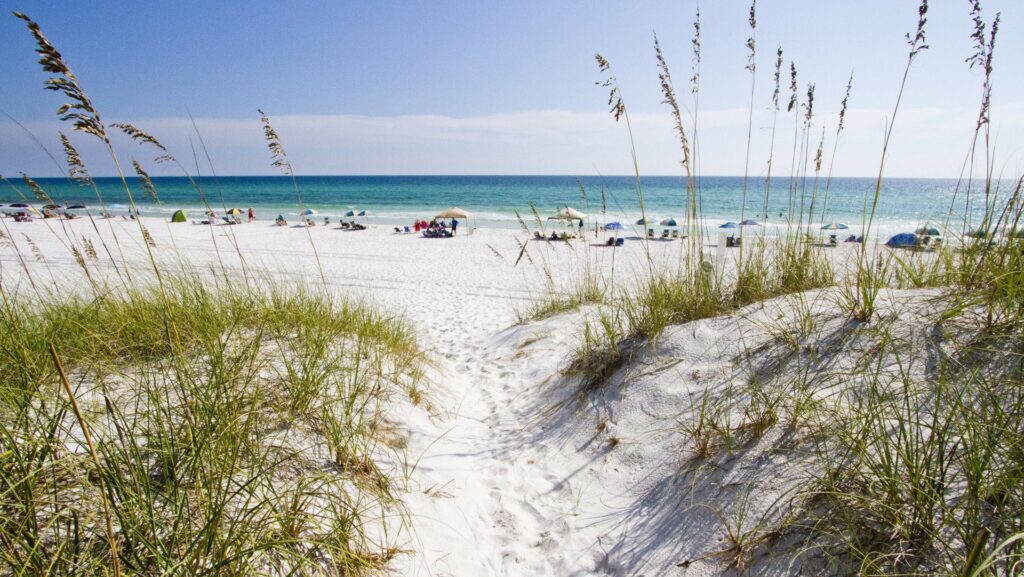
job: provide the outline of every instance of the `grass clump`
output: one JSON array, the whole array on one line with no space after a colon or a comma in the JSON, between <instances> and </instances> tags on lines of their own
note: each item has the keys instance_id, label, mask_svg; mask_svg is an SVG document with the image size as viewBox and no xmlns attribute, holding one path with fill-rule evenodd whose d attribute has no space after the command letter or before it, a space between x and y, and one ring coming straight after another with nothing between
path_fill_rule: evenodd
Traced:
<instances>
[{"instance_id":1,"label":"grass clump","mask_svg":"<svg viewBox=\"0 0 1024 577\"><path fill-rule=\"evenodd\" d=\"M0 571L12 574L108 574L112 566L132 574L245 575L275 573L308 574L361 574L381 570L397 552L387 518L403 514L388 473L378 465L390 449L381 442L385 411L393 398L419 381L422 357L403 323L358 304L303 290L273 286L259 290L209 286L194 278L165 276L163 288L139 284L125 292L70 295L64 301L33 304L5 293L0 318L0 503L5 513L0 522ZM102 529L104 517L111 526L110 536Z\"/></svg>"}]
</instances>

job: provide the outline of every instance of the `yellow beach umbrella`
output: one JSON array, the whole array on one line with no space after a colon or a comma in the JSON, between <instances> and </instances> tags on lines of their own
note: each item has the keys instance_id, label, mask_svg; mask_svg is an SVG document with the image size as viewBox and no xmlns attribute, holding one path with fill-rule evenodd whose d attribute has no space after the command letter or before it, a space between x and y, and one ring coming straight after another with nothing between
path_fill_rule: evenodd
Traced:
<instances>
[{"instance_id":1,"label":"yellow beach umbrella","mask_svg":"<svg viewBox=\"0 0 1024 577\"><path fill-rule=\"evenodd\" d=\"M458 218L467 219L471 217L470 213L458 207L449 207L436 215L435 218L440 218L444 219L449 218Z\"/></svg>"}]
</instances>

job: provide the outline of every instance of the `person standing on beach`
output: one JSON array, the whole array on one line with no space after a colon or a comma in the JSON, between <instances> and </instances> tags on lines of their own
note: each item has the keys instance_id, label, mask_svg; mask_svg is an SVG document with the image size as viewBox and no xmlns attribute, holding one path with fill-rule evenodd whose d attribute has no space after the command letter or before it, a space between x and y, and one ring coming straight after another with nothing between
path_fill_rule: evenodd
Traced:
<instances>
[{"instance_id":1,"label":"person standing on beach","mask_svg":"<svg viewBox=\"0 0 1024 577\"><path fill-rule=\"evenodd\" d=\"M248 221L251 222L255 220L255 216L254 211L252 207L248 207Z\"/></svg>"},{"instance_id":2,"label":"person standing on beach","mask_svg":"<svg viewBox=\"0 0 1024 577\"><path fill-rule=\"evenodd\" d=\"M451 222L452 236L455 236L457 230L458 222L454 217Z\"/></svg>"}]
</instances>

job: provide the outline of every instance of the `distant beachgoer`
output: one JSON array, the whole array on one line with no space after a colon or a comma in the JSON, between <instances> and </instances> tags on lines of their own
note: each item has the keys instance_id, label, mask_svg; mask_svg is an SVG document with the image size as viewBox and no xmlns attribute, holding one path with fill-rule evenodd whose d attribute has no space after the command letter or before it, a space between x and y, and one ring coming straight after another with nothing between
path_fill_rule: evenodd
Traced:
<instances>
[{"instance_id":1,"label":"distant beachgoer","mask_svg":"<svg viewBox=\"0 0 1024 577\"><path fill-rule=\"evenodd\" d=\"M414 222L414 228L415 232L419 233L421 229L421 227L420 220L419 222L418 220Z\"/></svg>"},{"instance_id":2,"label":"distant beachgoer","mask_svg":"<svg viewBox=\"0 0 1024 577\"><path fill-rule=\"evenodd\" d=\"M451 227L452 235L453 237L456 233L458 224L459 224L457 220L454 217L451 222Z\"/></svg>"},{"instance_id":3,"label":"distant beachgoer","mask_svg":"<svg viewBox=\"0 0 1024 577\"><path fill-rule=\"evenodd\" d=\"M248 221L251 222L255 220L255 216L254 211L252 207L248 208Z\"/></svg>"}]
</instances>

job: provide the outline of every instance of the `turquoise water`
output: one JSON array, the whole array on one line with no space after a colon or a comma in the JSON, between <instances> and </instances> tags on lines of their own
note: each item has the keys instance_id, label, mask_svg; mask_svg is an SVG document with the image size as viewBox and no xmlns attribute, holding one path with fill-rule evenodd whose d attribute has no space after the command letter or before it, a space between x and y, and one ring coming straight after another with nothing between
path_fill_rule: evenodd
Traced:
<instances>
[{"instance_id":1,"label":"turquoise water","mask_svg":"<svg viewBox=\"0 0 1024 577\"><path fill-rule=\"evenodd\" d=\"M583 196L574 176L305 176L297 178L301 205L290 178L277 176L201 178L197 181L211 208L253 207L258 218L270 219L280 213L293 218L306 208L313 208L322 216L338 217L351 209L368 211L367 223L406 224L450 206L459 206L473 213L475 225L489 227L516 227L515 211L532 221L531 203L543 217L567 205L579 209L598 222L621 220L624 224L636 221L640 214L635 178L624 176L580 176L587 195ZM953 199L956 181L944 179L887 179L880 198L876 222L879 234L915 228L926 222L942 223ZM860 227L866 203L874 193L874 178L832 178L823 218L824 179L819 182L814 221L847 223L855 230ZM137 180L129 181L142 215L168 215L180 207L190 211L190 218L200 217L205 208L199 192L184 178L154 178L161 201L160 205L144 198ZM743 179L739 177L701 177L700 184L704 215L710 225L740 219ZM745 217L776 225L799 210L799 200L791 207L788 178L773 178L766 216L764 212L765 180L750 179ZM682 217L685 204L685 181L680 177L646 177L642 181L646 214L653 218ZM39 183L59 204L81 203L98 212L100 206L92 190L61 179L39 179ZM96 180L110 213L127 213L127 198L119 179L101 178ZM815 183L810 178L799 187L805 198L804 211L808 210ZM8 187L0 195L0 203L8 204L24 200ZM20 182L14 181L26 196L32 195Z\"/></svg>"}]
</instances>

